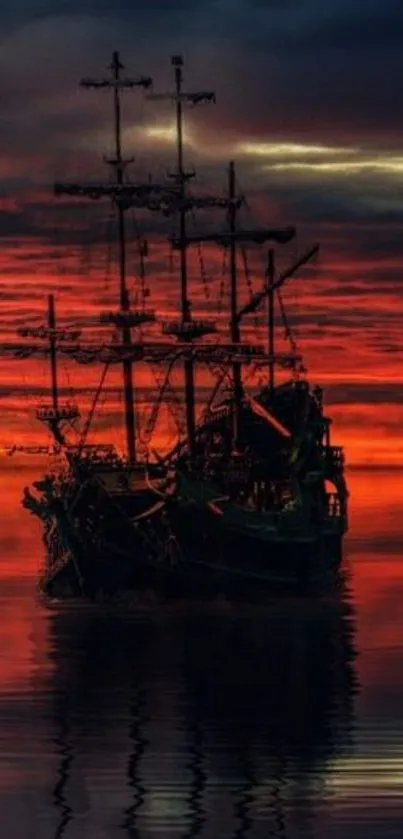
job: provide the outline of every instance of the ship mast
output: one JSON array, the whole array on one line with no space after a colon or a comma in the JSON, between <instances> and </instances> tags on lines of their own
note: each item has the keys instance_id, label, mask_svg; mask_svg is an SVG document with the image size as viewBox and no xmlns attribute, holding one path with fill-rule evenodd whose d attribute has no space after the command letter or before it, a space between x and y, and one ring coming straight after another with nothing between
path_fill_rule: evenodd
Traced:
<instances>
[{"instance_id":1,"label":"ship mast","mask_svg":"<svg viewBox=\"0 0 403 839\"><path fill-rule=\"evenodd\" d=\"M286 281L294 277L295 273L317 255L319 251L319 246L315 245L302 255L288 268L275 279L274 272L274 260L273 263L273 273L272 282L270 282L270 272L268 277L269 281L262 289L254 294L249 302L242 307L238 313L238 321L240 321L247 315L256 312L264 300L271 294L283 286Z\"/></svg>"},{"instance_id":2,"label":"ship mast","mask_svg":"<svg viewBox=\"0 0 403 839\"><path fill-rule=\"evenodd\" d=\"M133 184L124 182L125 167L132 161L122 157L120 91L138 87L149 88L152 83L151 78L143 76L132 78L122 77L121 71L125 67L120 61L119 53L114 51L111 66L112 77L98 79L86 78L81 80L80 85L85 88L104 88L113 90L115 151L113 158L105 160L113 167L115 174L114 182L106 184L101 183L89 184L59 183L55 185L55 193L84 196L96 200L103 196L111 198L117 209L119 256L119 297L120 311L103 313L100 322L114 323L121 331L124 403L127 456L129 463L136 462L136 436L134 402L133 361L125 350L131 348L131 331L133 327L155 319L154 313L143 312L139 313L131 310L127 286L125 212L131 206L143 207L149 206L150 198L155 190L159 190L158 186L151 184Z\"/></svg>"},{"instance_id":3,"label":"ship mast","mask_svg":"<svg viewBox=\"0 0 403 839\"><path fill-rule=\"evenodd\" d=\"M80 417L76 406L72 404L61 405L59 398L58 380L57 359L57 340L66 336L72 333L75 337L78 333L59 332L56 328L56 318L54 296L53 294L48 294L48 307L47 328L36 330L32 330L31 334L39 333L49 338L49 350L51 389L51 404L39 406L36 412L37 418L48 425L58 444L63 445L65 441L64 435L61 430L60 425L64 422L73 422Z\"/></svg>"},{"instance_id":4,"label":"ship mast","mask_svg":"<svg viewBox=\"0 0 403 839\"><path fill-rule=\"evenodd\" d=\"M183 91L183 57L179 55L171 56L171 64L174 69L175 93L149 94L146 98L159 100L166 99L175 101L176 117L177 164L176 170L170 174L177 186L178 192L178 198L179 234L175 241L175 247L179 250L180 266L180 312L181 322L176 325L176 329L169 328L170 334L176 334L177 338L190 343L196 337L201 337L214 330L211 323L193 322L188 291L188 272L187 249L188 243L186 226L186 216L188 209L186 183L195 176L195 171L184 169L183 128L183 104L195 105L203 103L215 103L215 94L210 91L205 91L190 93ZM194 362L192 358L185 358L184 363L186 415L186 426L189 456L192 463L195 455L195 403Z\"/></svg>"},{"instance_id":5,"label":"ship mast","mask_svg":"<svg viewBox=\"0 0 403 839\"><path fill-rule=\"evenodd\" d=\"M268 286L268 293L267 297L268 305L268 344L269 366L269 386L270 396L273 396L275 385L275 372L274 349L274 280L275 276L274 249L270 248L268 252L268 266L267 270Z\"/></svg>"},{"instance_id":6,"label":"ship mast","mask_svg":"<svg viewBox=\"0 0 403 839\"><path fill-rule=\"evenodd\" d=\"M229 246L230 282L230 333L231 341L235 344L240 343L240 329L237 315L238 311L237 286L237 254L235 232L236 234L236 217L237 211L236 198L235 165L232 160L229 165L228 176L229 212L229 231L231 236ZM241 441L241 409L243 389L242 384L241 363L234 359L233 366L233 444L236 449Z\"/></svg>"},{"instance_id":7,"label":"ship mast","mask_svg":"<svg viewBox=\"0 0 403 839\"><path fill-rule=\"evenodd\" d=\"M233 446L235 450L242 442L241 413L243 395L242 374L242 364L251 360L240 341L240 325L243 315L249 311L250 304L238 311L237 255L237 245L250 244L261 245L268 241L273 241L279 244L286 244L294 238L296 232L294 227L239 229L236 223L237 212L245 199L236 195L235 163L231 160L228 170L228 197L227 201L228 217L228 226L226 231L187 236L185 242L187 246L210 242L229 249L230 312L230 332L232 347L233 397ZM180 238L173 240L174 247L180 249ZM266 295L266 288L263 294L263 299Z\"/></svg>"},{"instance_id":8,"label":"ship mast","mask_svg":"<svg viewBox=\"0 0 403 839\"><path fill-rule=\"evenodd\" d=\"M179 196L180 206L179 210L180 272L181 294L180 305L183 324L190 322L192 318L190 304L188 297L188 281L187 250L185 241L186 233L186 213L184 207L184 203L186 188L186 175L183 164L183 112L181 96L182 97L183 61L181 56L175 56L171 59L175 75L176 99L177 156L177 176L179 188ZM188 438L190 459L193 460L194 454L195 430L195 401L194 378L194 368L192 360L185 360L184 364L185 380L186 422Z\"/></svg>"},{"instance_id":9,"label":"ship mast","mask_svg":"<svg viewBox=\"0 0 403 839\"><path fill-rule=\"evenodd\" d=\"M57 329L54 295L48 294L47 326L31 327L22 327L17 330L17 334L24 338L35 338L46 342L48 346L39 344L32 346L26 344L0 348L0 352L9 349L16 358L24 358L34 354L49 356L50 364L50 385L51 403L41 403L36 410L36 418L48 426L58 445L62 446L66 443L61 427L64 423L72 423L80 417L77 406L71 402L61 403L59 397L57 355L58 351L65 342L77 340L80 334L79 330L63 329ZM31 447L34 452L39 447Z\"/></svg>"},{"instance_id":10,"label":"ship mast","mask_svg":"<svg viewBox=\"0 0 403 839\"><path fill-rule=\"evenodd\" d=\"M132 160L124 159L122 155L121 124L121 113L120 90L125 89L131 89L135 86L150 87L151 79L144 77L133 79L122 78L121 71L124 67L120 60L119 53L114 50L110 67L113 78L100 80L86 79L81 80L81 87L92 88L107 87L113 89L114 121L115 151L114 157L106 160L115 170L116 185L123 186L125 168ZM119 250L119 299L121 318L121 328L122 344L126 347L131 346L131 326L130 317L123 317L130 314L130 301L127 287L126 264L126 247L125 211L128 206L122 201L117 201L118 246ZM122 363L123 371L123 384L124 406L127 454L129 463L136 463L136 435L134 401L133 362L125 357Z\"/></svg>"},{"instance_id":11,"label":"ship mast","mask_svg":"<svg viewBox=\"0 0 403 839\"><path fill-rule=\"evenodd\" d=\"M121 70L123 66L119 60L119 53L114 51L111 68L113 73L114 87L113 85L114 105L115 137L115 158L107 161L115 167L117 185L123 185L124 168L125 162L122 157L121 140L121 119L120 94ZM126 438L128 459L130 463L134 463L136 459L136 436L134 406L133 368L131 360L123 360L123 369L124 399ZM126 250L125 217L123 205L120 201L117 206L119 251L119 289L120 307L122 312L129 312L130 304L126 280ZM131 344L131 327L125 324L122 327L122 343L127 346Z\"/></svg>"}]
</instances>

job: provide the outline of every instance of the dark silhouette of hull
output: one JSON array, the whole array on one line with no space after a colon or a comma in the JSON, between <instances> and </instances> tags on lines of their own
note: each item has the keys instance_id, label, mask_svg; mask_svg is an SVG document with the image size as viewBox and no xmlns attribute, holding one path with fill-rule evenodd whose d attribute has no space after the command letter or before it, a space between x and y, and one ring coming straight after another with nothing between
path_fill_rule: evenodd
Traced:
<instances>
[{"instance_id":1,"label":"dark silhouette of hull","mask_svg":"<svg viewBox=\"0 0 403 839\"><path fill-rule=\"evenodd\" d=\"M187 597L213 597L219 594L253 595L278 585L296 588L316 582L337 571L342 561L342 537L338 534L326 534L321 541L304 542L285 540L280 544L240 538L238 533L226 534L225 540L214 532L202 529L206 522L196 518L193 510L184 515L183 507L170 511L169 519L160 517L158 522L148 521L148 528L154 537L148 548L143 534L136 533L129 549L117 549L116 543L94 545L65 525L67 552L63 564L50 563L40 585L45 594L55 597L83 595L93 597L101 593L110 594L126 590L152 590L160 595ZM175 538L170 542L173 531L179 534L180 542ZM156 535L159 531L159 554L155 544ZM58 528L62 530L59 516Z\"/></svg>"}]
</instances>

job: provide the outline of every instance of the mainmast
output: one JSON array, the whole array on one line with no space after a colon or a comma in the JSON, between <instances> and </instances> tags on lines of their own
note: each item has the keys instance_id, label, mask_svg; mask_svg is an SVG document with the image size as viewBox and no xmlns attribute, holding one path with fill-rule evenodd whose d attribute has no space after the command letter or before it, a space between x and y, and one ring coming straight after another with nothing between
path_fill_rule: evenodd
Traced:
<instances>
[{"instance_id":1,"label":"mainmast","mask_svg":"<svg viewBox=\"0 0 403 839\"><path fill-rule=\"evenodd\" d=\"M171 56L171 64L174 69L175 93L151 94L146 98L153 99L168 99L175 102L176 113L177 169L170 174L177 186L178 193L179 234L176 240L176 246L179 251L180 259L180 310L181 322L175 325L175 331L171 326L168 331L183 341L191 342L195 337L201 337L214 330L211 324L192 321L191 304L188 291L188 269L187 254L186 215L188 209L186 183L195 176L195 171L184 169L183 128L183 104L215 103L215 94L210 91L191 93L183 92L183 57L179 55ZM195 404L194 363L192 359L185 359L184 364L187 438L190 460L194 461L195 449Z\"/></svg>"},{"instance_id":2,"label":"mainmast","mask_svg":"<svg viewBox=\"0 0 403 839\"><path fill-rule=\"evenodd\" d=\"M119 54L115 50L111 67L113 74L114 117L115 125L115 158L108 161L115 168L117 184L122 185L124 178L124 167L127 162L122 159L121 139L121 123L120 90L121 76L120 72L123 67L119 59ZM136 437L134 405L133 369L131 360L123 360L123 369L124 399L126 436L128 459L132 464L136 459ZM120 308L122 312L129 312L130 304L126 280L126 253L125 214L123 205L120 201L117 206L119 253L119 286ZM127 346L131 343L131 326L124 324L122 328L122 343Z\"/></svg>"},{"instance_id":3,"label":"mainmast","mask_svg":"<svg viewBox=\"0 0 403 839\"><path fill-rule=\"evenodd\" d=\"M180 269L181 295L180 301L181 313L183 324L189 323L192 319L190 302L188 298L188 281L187 250L185 242L186 232L186 213L184 209L184 203L186 188L186 175L191 178L191 173L185 173L183 163L183 120L182 97L183 62L182 57L176 56L171 59L175 75L176 99L177 156L177 170L176 174L178 182L180 207L179 211ZM193 360L184 360L185 382L186 420L190 459L193 460L194 454L195 428L195 401Z\"/></svg>"},{"instance_id":4,"label":"mainmast","mask_svg":"<svg viewBox=\"0 0 403 839\"><path fill-rule=\"evenodd\" d=\"M235 232L236 234L236 221L237 207L236 200L235 165L232 160L229 165L228 178L229 210L229 222L230 242L229 247L230 279L230 334L231 340L234 344L238 344L240 340L240 332L239 323L237 315L238 311L237 280L237 254ZM233 444L235 448L239 447L241 434L242 377L241 370L241 363L234 359L233 368Z\"/></svg>"}]
</instances>

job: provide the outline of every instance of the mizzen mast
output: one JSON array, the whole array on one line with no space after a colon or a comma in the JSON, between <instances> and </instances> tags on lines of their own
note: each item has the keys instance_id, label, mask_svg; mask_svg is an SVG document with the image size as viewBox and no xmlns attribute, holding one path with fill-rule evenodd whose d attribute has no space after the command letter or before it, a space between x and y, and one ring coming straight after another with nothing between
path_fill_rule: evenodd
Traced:
<instances>
[{"instance_id":1,"label":"mizzen mast","mask_svg":"<svg viewBox=\"0 0 403 839\"><path fill-rule=\"evenodd\" d=\"M232 346L242 348L240 329L241 317L238 308L238 284L237 257L238 245L252 244L261 245L268 241L272 241L278 244L285 244L295 238L295 227L273 228L254 228L250 229L240 228L237 223L237 214L243 202L243 198L236 195L236 186L235 163L231 160L228 170L228 224L226 230L199 235L193 235L186 238L187 246L210 242L229 249L230 314L230 334ZM242 435L241 422L243 393L242 376L242 368L243 358L234 354L232 363L233 387L233 445L236 451L242 444ZM174 248L179 248L180 242L178 238L173 240Z\"/></svg>"}]
</instances>

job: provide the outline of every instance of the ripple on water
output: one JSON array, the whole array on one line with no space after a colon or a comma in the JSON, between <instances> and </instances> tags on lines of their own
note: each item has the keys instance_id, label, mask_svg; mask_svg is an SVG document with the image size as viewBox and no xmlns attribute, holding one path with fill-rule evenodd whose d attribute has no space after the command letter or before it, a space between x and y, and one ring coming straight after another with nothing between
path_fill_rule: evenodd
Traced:
<instances>
[{"instance_id":1,"label":"ripple on water","mask_svg":"<svg viewBox=\"0 0 403 839\"><path fill-rule=\"evenodd\" d=\"M368 550L363 542L352 540L344 578L338 587L303 599L284 597L261 604L242 605L221 601L210 604L112 603L45 607L36 597L34 580L28 576L15 579L7 572L1 585L0 680L0 819L6 839L64 837L93 839L123 837L246 837L266 839L270 837L399 837L403 818L403 691L401 669L403 626L401 603L403 575L397 551Z\"/></svg>"}]
</instances>

